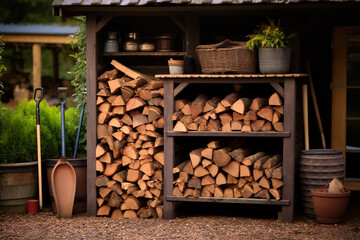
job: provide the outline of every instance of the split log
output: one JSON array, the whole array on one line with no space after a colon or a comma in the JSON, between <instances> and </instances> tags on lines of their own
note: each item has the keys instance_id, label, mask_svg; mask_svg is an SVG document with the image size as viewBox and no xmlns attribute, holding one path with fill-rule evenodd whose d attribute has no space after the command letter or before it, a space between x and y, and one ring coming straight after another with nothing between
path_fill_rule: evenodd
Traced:
<instances>
[{"instance_id":1,"label":"split log","mask_svg":"<svg viewBox=\"0 0 360 240\"><path fill-rule=\"evenodd\" d=\"M222 168L223 170L232 176L236 178L238 178L240 173L240 163L236 161L230 161L226 166Z\"/></svg>"},{"instance_id":2,"label":"split log","mask_svg":"<svg viewBox=\"0 0 360 240\"><path fill-rule=\"evenodd\" d=\"M267 106L263 108L258 111L257 114L258 116L271 122L272 122L273 114L273 108L271 106Z\"/></svg>"},{"instance_id":3,"label":"split log","mask_svg":"<svg viewBox=\"0 0 360 240\"><path fill-rule=\"evenodd\" d=\"M280 200L281 199L282 191L281 189L269 189L269 191L273 197L277 200Z\"/></svg>"},{"instance_id":4,"label":"split log","mask_svg":"<svg viewBox=\"0 0 360 240\"><path fill-rule=\"evenodd\" d=\"M258 111L259 110L262 108L264 108L267 104L267 100L266 98L262 98L256 97L258 98L253 99L251 106L249 108L252 110Z\"/></svg>"},{"instance_id":5,"label":"split log","mask_svg":"<svg viewBox=\"0 0 360 240\"><path fill-rule=\"evenodd\" d=\"M227 108L233 105L239 98L239 97L238 93L230 93L230 94L226 96L222 101L221 99L221 104L226 108Z\"/></svg>"},{"instance_id":6,"label":"split log","mask_svg":"<svg viewBox=\"0 0 360 240\"><path fill-rule=\"evenodd\" d=\"M208 100L205 104L203 111L205 113L211 111L212 111L216 108L218 104L221 100L219 97L212 97L212 98Z\"/></svg>"},{"instance_id":7,"label":"split log","mask_svg":"<svg viewBox=\"0 0 360 240\"><path fill-rule=\"evenodd\" d=\"M226 148L224 148L222 149L214 150L213 155L213 160L216 165L220 167L224 167L225 166L230 162L231 158Z\"/></svg>"},{"instance_id":8,"label":"split log","mask_svg":"<svg viewBox=\"0 0 360 240\"><path fill-rule=\"evenodd\" d=\"M192 102L191 107L191 115L194 119L196 117L204 111L204 108L208 98L207 97L206 95L202 94L201 94L196 97L196 99Z\"/></svg>"},{"instance_id":9,"label":"split log","mask_svg":"<svg viewBox=\"0 0 360 240\"><path fill-rule=\"evenodd\" d=\"M269 99L269 105L276 106L280 106L282 105L282 101L278 93L276 92L272 94Z\"/></svg>"},{"instance_id":10,"label":"split log","mask_svg":"<svg viewBox=\"0 0 360 240\"><path fill-rule=\"evenodd\" d=\"M250 98L239 98L233 105L232 103L231 109L236 112L241 114L245 114L248 110L252 102Z\"/></svg>"}]
</instances>

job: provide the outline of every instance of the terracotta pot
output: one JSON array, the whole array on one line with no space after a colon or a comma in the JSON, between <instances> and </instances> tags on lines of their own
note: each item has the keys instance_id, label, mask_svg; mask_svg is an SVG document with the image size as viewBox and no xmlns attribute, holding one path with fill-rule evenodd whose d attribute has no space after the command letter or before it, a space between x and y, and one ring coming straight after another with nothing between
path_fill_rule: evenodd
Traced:
<instances>
[{"instance_id":1,"label":"terracotta pot","mask_svg":"<svg viewBox=\"0 0 360 240\"><path fill-rule=\"evenodd\" d=\"M340 223L345 215L347 208L351 192L347 191L343 193L338 193L336 194L325 191L318 189L314 189L316 190L311 190L314 208L317 220L317 222L322 223L330 223L334 224L336 223Z\"/></svg>"}]
</instances>

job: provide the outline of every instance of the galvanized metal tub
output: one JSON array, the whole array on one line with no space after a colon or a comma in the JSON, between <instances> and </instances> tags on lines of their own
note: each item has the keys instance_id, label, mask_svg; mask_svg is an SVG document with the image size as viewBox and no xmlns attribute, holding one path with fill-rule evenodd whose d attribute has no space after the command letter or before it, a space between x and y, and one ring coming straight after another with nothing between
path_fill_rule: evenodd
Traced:
<instances>
[{"instance_id":1,"label":"galvanized metal tub","mask_svg":"<svg viewBox=\"0 0 360 240\"><path fill-rule=\"evenodd\" d=\"M331 149L314 149L310 150L302 150L302 156L300 162L300 180L302 203L302 208L304 213L309 216L315 216L311 192L312 189L321 189L325 187L333 178L337 178L341 181L345 180L344 179L345 171L345 167L344 158L341 150Z\"/></svg>"}]
</instances>

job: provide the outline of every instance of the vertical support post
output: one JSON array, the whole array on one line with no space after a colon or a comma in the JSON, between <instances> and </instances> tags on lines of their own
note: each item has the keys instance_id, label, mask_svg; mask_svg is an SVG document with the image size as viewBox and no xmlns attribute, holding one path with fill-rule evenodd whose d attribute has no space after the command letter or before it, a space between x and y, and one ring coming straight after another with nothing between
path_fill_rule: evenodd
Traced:
<instances>
[{"instance_id":1,"label":"vertical support post","mask_svg":"<svg viewBox=\"0 0 360 240\"><path fill-rule=\"evenodd\" d=\"M58 61L59 52L58 48L53 48L52 50L53 66L53 82L58 82L59 78L59 59Z\"/></svg>"},{"instance_id":2,"label":"vertical support post","mask_svg":"<svg viewBox=\"0 0 360 240\"><path fill-rule=\"evenodd\" d=\"M282 207L282 221L287 222L294 222L294 201L295 171L295 141L296 111L296 82L294 77L289 79L284 79L284 131L289 131L291 134L289 138L283 138L283 179L284 183L283 190L283 194L282 198L285 200L289 200L291 204Z\"/></svg>"},{"instance_id":3,"label":"vertical support post","mask_svg":"<svg viewBox=\"0 0 360 240\"><path fill-rule=\"evenodd\" d=\"M33 44L32 50L33 58L33 88L34 90L39 87L41 87L41 45L39 44Z\"/></svg>"},{"instance_id":4,"label":"vertical support post","mask_svg":"<svg viewBox=\"0 0 360 240\"><path fill-rule=\"evenodd\" d=\"M90 216L96 216L97 209L96 202L96 188L94 184L94 181L96 177L96 155L95 151L96 147L96 126L97 120L96 101L97 79L97 62L96 39L96 16L87 16L87 38L86 42L87 54L86 58L87 66L87 214Z\"/></svg>"},{"instance_id":5,"label":"vertical support post","mask_svg":"<svg viewBox=\"0 0 360 240\"><path fill-rule=\"evenodd\" d=\"M171 79L167 80L164 80L164 158L165 156L164 163L164 219L173 219L175 216L175 203L167 200L167 196L172 195L173 185L173 177L172 170L174 166L175 152L175 145L174 138L167 135L167 131L172 130L173 126L171 125L173 124L171 118L173 114L174 108L174 81Z\"/></svg>"},{"instance_id":6,"label":"vertical support post","mask_svg":"<svg viewBox=\"0 0 360 240\"><path fill-rule=\"evenodd\" d=\"M186 18L185 45L185 58L189 58L192 59L193 63L193 69L192 71L196 73L201 71L200 70L200 66L196 53L196 46L199 45L200 39L200 25L199 16L195 15L187 15ZM185 60L185 64L188 59L183 59Z\"/></svg>"}]
</instances>

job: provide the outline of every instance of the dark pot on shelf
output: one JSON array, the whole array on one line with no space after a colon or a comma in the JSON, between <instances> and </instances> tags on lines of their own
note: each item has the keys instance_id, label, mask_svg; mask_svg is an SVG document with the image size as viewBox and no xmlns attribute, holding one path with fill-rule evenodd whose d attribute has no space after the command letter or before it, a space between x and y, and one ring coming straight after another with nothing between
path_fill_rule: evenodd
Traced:
<instances>
[{"instance_id":1,"label":"dark pot on shelf","mask_svg":"<svg viewBox=\"0 0 360 240\"><path fill-rule=\"evenodd\" d=\"M157 41L157 51L162 52L170 52L174 51L174 36L169 34L165 34L156 37Z\"/></svg>"},{"instance_id":2,"label":"dark pot on shelf","mask_svg":"<svg viewBox=\"0 0 360 240\"><path fill-rule=\"evenodd\" d=\"M81 158L71 159L66 159L73 167L75 171L76 175L76 187L75 200L73 209L73 213L83 213L87 211L87 160L86 156ZM56 214L56 208L53 196L51 190L51 173L55 165L60 159L45 159L46 172L51 200L52 211Z\"/></svg>"},{"instance_id":3,"label":"dark pot on shelf","mask_svg":"<svg viewBox=\"0 0 360 240\"><path fill-rule=\"evenodd\" d=\"M311 191L315 214L316 214L317 222L322 223L327 223L331 224L340 223L345 215L351 193L349 190L343 193L328 193L327 190L317 189Z\"/></svg>"}]
</instances>

